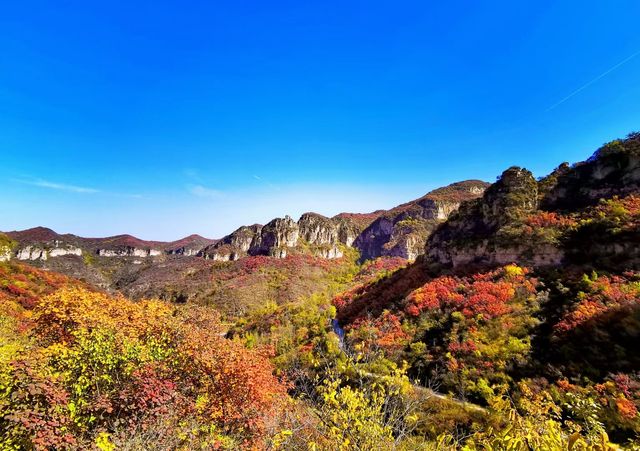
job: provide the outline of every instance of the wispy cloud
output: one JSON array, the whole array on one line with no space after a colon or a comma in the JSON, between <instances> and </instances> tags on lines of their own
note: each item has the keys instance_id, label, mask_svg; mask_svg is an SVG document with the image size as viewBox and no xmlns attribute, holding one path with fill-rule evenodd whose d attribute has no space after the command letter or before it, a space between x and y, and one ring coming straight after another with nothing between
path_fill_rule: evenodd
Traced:
<instances>
[{"instance_id":1,"label":"wispy cloud","mask_svg":"<svg viewBox=\"0 0 640 451\"><path fill-rule=\"evenodd\" d=\"M183 175L190 180L195 182L198 183L203 183L203 179L200 174L200 173L197 169L191 168L185 168L183 171Z\"/></svg>"},{"instance_id":2,"label":"wispy cloud","mask_svg":"<svg viewBox=\"0 0 640 451\"><path fill-rule=\"evenodd\" d=\"M187 188L190 193L196 196L206 198L213 198L217 199L224 196L224 192L219 190L213 189L200 185L188 185Z\"/></svg>"},{"instance_id":3,"label":"wispy cloud","mask_svg":"<svg viewBox=\"0 0 640 451\"><path fill-rule=\"evenodd\" d=\"M11 179L11 181L22 184L32 186L53 190L82 194L99 194L109 196L130 198L139 199L144 197L139 194L135 194L112 192L102 190L91 187L81 186L72 184L56 182L39 178L24 178L20 179Z\"/></svg>"},{"instance_id":4,"label":"wispy cloud","mask_svg":"<svg viewBox=\"0 0 640 451\"><path fill-rule=\"evenodd\" d=\"M554 109L579 93L590 86L628 62L635 57L640 54L640 51L637 51L623 60L616 64L599 75L586 83L559 101L547 108L546 113Z\"/></svg>"},{"instance_id":5,"label":"wispy cloud","mask_svg":"<svg viewBox=\"0 0 640 451\"><path fill-rule=\"evenodd\" d=\"M78 193L92 194L101 192L100 190L88 187L79 186L75 185L54 182L42 179L12 179L16 182L28 185L44 188Z\"/></svg>"},{"instance_id":6,"label":"wispy cloud","mask_svg":"<svg viewBox=\"0 0 640 451\"><path fill-rule=\"evenodd\" d=\"M254 174L252 177L257 180L265 184L270 188L274 189L274 190L278 191L281 189L280 188L269 181L259 176Z\"/></svg>"}]
</instances>

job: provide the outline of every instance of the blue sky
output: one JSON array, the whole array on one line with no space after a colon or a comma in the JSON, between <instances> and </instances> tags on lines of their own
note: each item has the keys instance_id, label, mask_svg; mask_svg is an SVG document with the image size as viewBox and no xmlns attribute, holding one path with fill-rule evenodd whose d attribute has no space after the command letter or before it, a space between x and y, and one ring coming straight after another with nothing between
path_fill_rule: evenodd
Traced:
<instances>
[{"instance_id":1,"label":"blue sky","mask_svg":"<svg viewBox=\"0 0 640 451\"><path fill-rule=\"evenodd\" d=\"M0 26L0 231L43 225L88 237L127 233L150 239L175 239L193 232L217 238L244 224L311 210L325 214L386 208L417 197L434 188L462 179L479 178L492 181L510 164L527 167L540 177L563 161L585 160L600 144L640 128L640 35L637 24L639 1L378 2L374 1L154 2L31 2L27 0L3 5Z\"/></svg>"}]
</instances>

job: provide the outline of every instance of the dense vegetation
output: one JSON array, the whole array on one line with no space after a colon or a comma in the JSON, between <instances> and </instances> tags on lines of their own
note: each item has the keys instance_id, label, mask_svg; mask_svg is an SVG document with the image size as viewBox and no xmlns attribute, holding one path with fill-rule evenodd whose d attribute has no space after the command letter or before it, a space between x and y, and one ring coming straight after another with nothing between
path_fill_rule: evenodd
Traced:
<instances>
[{"instance_id":1,"label":"dense vegetation","mask_svg":"<svg viewBox=\"0 0 640 451\"><path fill-rule=\"evenodd\" d=\"M237 343L224 339L218 316L213 310L200 308L180 309L159 301L132 302L120 297L112 297L81 287L66 278L15 265L2 265L2 336L0 380L3 449L87 447L92 443L104 449L191 446L196 445L236 447L262 443L273 428L286 400L286 386L274 376L266 351L250 351Z\"/></svg>"},{"instance_id":2,"label":"dense vegetation","mask_svg":"<svg viewBox=\"0 0 640 451\"><path fill-rule=\"evenodd\" d=\"M412 263L394 256L359 263L356 251L332 261L297 252L281 260L257 255L234 262L195 261L189 269L168 260L159 270L170 272L170 284L144 293L160 299L132 301L62 275L11 262L0 263L0 437L2 449L176 449L447 450L593 450L640 449L640 249L639 135L605 145L590 160L573 166L565 165L537 182L528 170L512 167L478 199L467 202L427 241L425 256ZM148 272L139 285L148 286L157 273Z\"/></svg>"}]
</instances>

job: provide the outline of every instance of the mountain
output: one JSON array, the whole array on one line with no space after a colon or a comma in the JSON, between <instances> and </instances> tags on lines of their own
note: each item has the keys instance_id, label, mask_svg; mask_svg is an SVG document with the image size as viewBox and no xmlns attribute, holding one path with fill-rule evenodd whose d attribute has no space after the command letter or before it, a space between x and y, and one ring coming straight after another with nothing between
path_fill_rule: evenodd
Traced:
<instances>
[{"instance_id":1,"label":"mountain","mask_svg":"<svg viewBox=\"0 0 640 451\"><path fill-rule=\"evenodd\" d=\"M333 300L344 349L348 349L367 371L381 373L405 365L408 375L423 385L486 408L489 416L501 415L508 427L502 430L505 437L521 434L527 417L534 416L528 430L536 430L538 422L559 420L553 445L529 444L530 449L567 449L574 440L616 442L633 450L640 436L640 359L636 348L640 338L640 134L636 133L604 145L585 161L571 165L564 163L550 174L538 180L526 168L510 167L480 197L462 203L427 239L424 254L414 262L340 293ZM421 412L427 426L420 433L436 439L448 428L468 427L474 443L491 436L492 432L477 434L470 431L491 428L467 411L432 407ZM573 433L576 420L584 426L590 421L599 425L598 437L586 438ZM503 441L490 440L485 449L506 448ZM592 421L578 413L587 404ZM540 416L539 406L543 406L554 414ZM605 444L602 449L617 449Z\"/></svg>"},{"instance_id":2,"label":"mountain","mask_svg":"<svg viewBox=\"0 0 640 451\"><path fill-rule=\"evenodd\" d=\"M423 255L411 266L361 289L362 293L352 293L337 316L346 323L371 314L376 315L406 298L414 290L439 274L468 274L514 263L546 271L562 269L569 271L601 270L619 272L640 269L640 134L632 133L626 139L616 140L597 150L588 160L571 165L564 163L546 177L536 180L529 170L518 167L509 168L479 197L465 202L432 232L426 241Z\"/></svg>"},{"instance_id":3,"label":"mountain","mask_svg":"<svg viewBox=\"0 0 640 451\"><path fill-rule=\"evenodd\" d=\"M258 224L243 226L218 241L194 235L172 242L146 241L130 235L121 235L103 238L85 238L70 234L61 234L44 227L8 232L0 249L0 258L26 261L36 266L65 274L111 292L119 291L133 298L154 297L180 302L188 301L229 305L229 311L252 304L246 291L253 291L255 299L288 299L291 293L309 293L332 273L334 267L347 267L355 260L372 260L379 257L413 259L424 252L424 244L431 232L466 200L478 198L488 184L474 179L453 184L433 191L420 198L388 210L380 210L370 213L341 213L331 218L312 212L303 214L296 222L289 216L274 219L265 225ZM276 284L275 280L270 282L259 276L260 269L276 279L280 273L294 276L296 264L299 275L294 283L275 290L262 290L262 284ZM247 279L241 284L227 283L244 271ZM335 265L325 264L320 260L336 260ZM285 260L281 265L269 259ZM218 265L225 262L233 262L226 266Z\"/></svg>"},{"instance_id":4,"label":"mountain","mask_svg":"<svg viewBox=\"0 0 640 451\"><path fill-rule=\"evenodd\" d=\"M453 184L433 191L418 199L387 210L380 210L370 213L341 213L331 218L313 212L305 213L296 222L290 217L276 218L264 225L258 224L243 226L218 241L195 235L171 242L146 241L127 234L103 238L85 238L70 234L62 235L44 227L5 233L9 238L17 242L13 254L18 260L35 261L45 261L53 257L72 256L89 258L100 257L111 257L160 258L168 255L197 256L216 261L233 261L249 256L264 255L277 258L283 258L290 254L304 253L330 259L343 257L346 248L353 247L360 250L362 260L373 259L382 256L396 256L413 260L424 251L424 243L437 224L443 221L465 201L480 196L488 184L476 179Z\"/></svg>"},{"instance_id":5,"label":"mountain","mask_svg":"<svg viewBox=\"0 0 640 451\"><path fill-rule=\"evenodd\" d=\"M362 259L366 260L382 256L396 256L413 260L424 252L424 247L426 240L432 231L452 213L457 210L461 203L481 196L484 191L489 184L478 180L468 180L437 189L416 200L400 205L388 211L380 212L370 225L363 230L354 242L354 247L360 250Z\"/></svg>"},{"instance_id":6,"label":"mountain","mask_svg":"<svg viewBox=\"0 0 640 451\"><path fill-rule=\"evenodd\" d=\"M330 218L314 213L304 213L297 222L288 216L275 219L263 226L258 224L241 227L218 242L204 249L202 253L205 258L220 261L238 260L249 255L266 255L279 258L286 257L290 252L302 251L326 258L338 258L343 256L344 252L343 247L351 247L360 230L356 222L347 217L338 217Z\"/></svg>"},{"instance_id":7,"label":"mountain","mask_svg":"<svg viewBox=\"0 0 640 451\"><path fill-rule=\"evenodd\" d=\"M179 258L197 255L205 247L217 241L194 235L172 242L145 241L130 235L120 235L103 238L85 238L70 234L59 234L49 228L37 227L28 230L7 232L4 240L10 240L10 245L5 246L5 257L28 262L46 269L53 270L87 282L104 289L113 290L120 288L136 277L134 274L144 267L158 264L168 258Z\"/></svg>"},{"instance_id":8,"label":"mountain","mask_svg":"<svg viewBox=\"0 0 640 451\"><path fill-rule=\"evenodd\" d=\"M508 167L492 185L473 180L452 184L395 208L366 214L343 213L332 218L312 213L275 219L264 225L244 226L217 242L195 235L170 243L144 241L128 235L105 238L83 238L40 228L0 235L0 260L0 282L0 335L7 343L2 372L9 382L3 401L7 414L0 426L13 449L32 442L120 449L189 447L202 435L202 447L211 447L210 431L214 430L214 447L228 448L329 449L476 449L637 449L640 436L640 224L640 135L633 134L599 148L589 160L571 165L565 163L538 181L527 168ZM83 282L55 273L82 275ZM114 297L100 292L99 287L118 292ZM31 267L17 258L33 258Z\"/></svg>"},{"instance_id":9,"label":"mountain","mask_svg":"<svg viewBox=\"0 0 640 451\"><path fill-rule=\"evenodd\" d=\"M206 246L216 242L198 235L192 235L173 242L146 241L127 234L103 238L85 238L70 234L59 234L48 228L40 227L19 231L5 232L7 236L18 243L15 253L16 258L20 260L45 260L49 258L70 255L80 256L89 254L105 257L155 257L164 254L174 254L195 255Z\"/></svg>"},{"instance_id":10,"label":"mountain","mask_svg":"<svg viewBox=\"0 0 640 451\"><path fill-rule=\"evenodd\" d=\"M611 269L640 267L640 230L636 227L637 197L640 187L640 134L635 133L622 140L616 140L601 147L587 160L573 165L563 164L550 175L536 181L528 170L516 167L505 170L497 182L487 189L481 198L465 204L428 239L425 251L431 261L454 267L472 264L497 265L515 262L536 267L569 264L596 264Z\"/></svg>"},{"instance_id":11,"label":"mountain","mask_svg":"<svg viewBox=\"0 0 640 451\"><path fill-rule=\"evenodd\" d=\"M243 226L202 251L204 258L220 261L236 260L251 255L268 255L274 257L283 257L292 252L306 252L326 258L340 258L343 254L343 246L359 249L362 260L374 259L381 256L398 257L413 260L424 252L424 245L430 233L465 201L474 199L481 195L489 184L478 180L468 180L437 189L420 198L387 210L378 210L369 214L342 213L330 218L314 213L304 213L297 222L289 217L275 219L265 225L256 224L249 226Z\"/></svg>"}]
</instances>

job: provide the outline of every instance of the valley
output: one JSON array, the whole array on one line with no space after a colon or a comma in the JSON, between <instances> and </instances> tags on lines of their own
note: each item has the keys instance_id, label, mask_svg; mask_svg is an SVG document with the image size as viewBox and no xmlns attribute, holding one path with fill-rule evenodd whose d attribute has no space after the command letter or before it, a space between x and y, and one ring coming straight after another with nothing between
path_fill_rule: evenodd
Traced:
<instances>
[{"instance_id":1,"label":"valley","mask_svg":"<svg viewBox=\"0 0 640 451\"><path fill-rule=\"evenodd\" d=\"M604 145L585 161L560 165L551 174L537 179L525 168L509 167L491 184L477 180L458 181L394 208L367 213L343 213L330 218L312 212L242 227L217 240L194 235L172 242L150 242L127 235L104 238L85 238L40 227L0 234L0 425L4 449L294 449L501 450L558 449L593 450L638 449L640 437L640 221L640 134L633 133Z\"/></svg>"}]
</instances>

